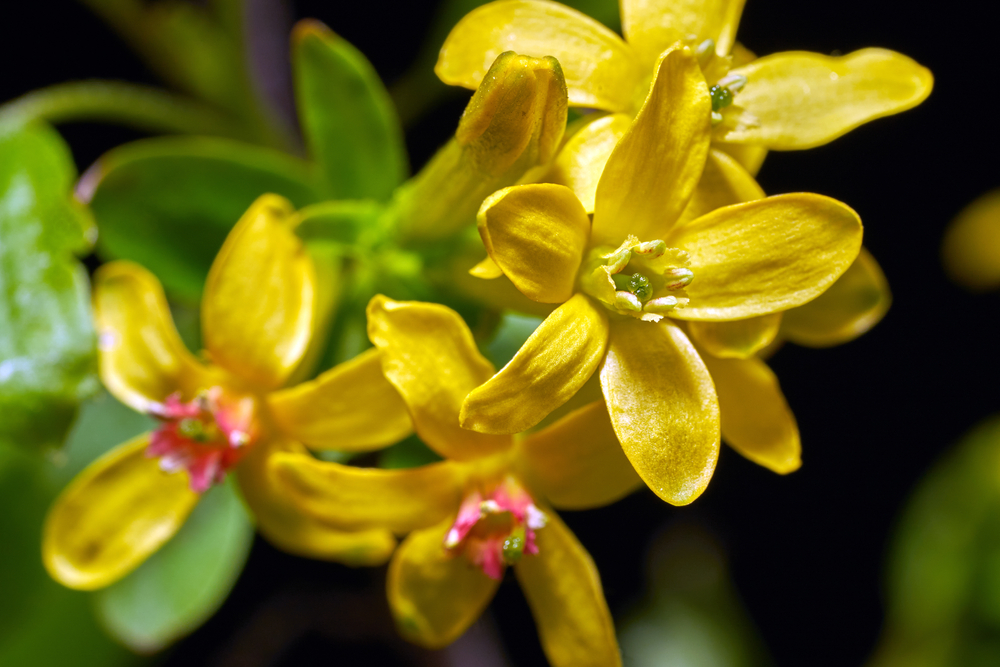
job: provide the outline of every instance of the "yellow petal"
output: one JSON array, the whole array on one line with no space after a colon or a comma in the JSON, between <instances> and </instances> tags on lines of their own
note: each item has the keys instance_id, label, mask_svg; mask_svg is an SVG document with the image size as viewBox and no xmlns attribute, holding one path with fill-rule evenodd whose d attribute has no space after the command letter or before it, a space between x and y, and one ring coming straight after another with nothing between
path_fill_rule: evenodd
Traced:
<instances>
[{"instance_id":1,"label":"yellow petal","mask_svg":"<svg viewBox=\"0 0 1000 667\"><path fill-rule=\"evenodd\" d=\"M691 321L688 326L688 332L699 347L715 357L724 358L747 359L772 343L781 327L782 313L777 313L747 319L722 322L707 322Z\"/></svg>"},{"instance_id":2,"label":"yellow petal","mask_svg":"<svg viewBox=\"0 0 1000 667\"><path fill-rule=\"evenodd\" d=\"M597 188L591 244L617 246L631 233L643 241L662 238L680 216L697 184L705 164L709 147L711 103L706 84L697 61L688 48L675 48L666 53L658 64L648 97L633 124L609 157Z\"/></svg>"},{"instance_id":3,"label":"yellow petal","mask_svg":"<svg viewBox=\"0 0 1000 667\"><path fill-rule=\"evenodd\" d=\"M573 294L577 274L590 233L590 219L572 191L564 186L549 184L532 184L505 188L486 198L478 214L479 233L491 258L523 294L533 300L545 303L563 303Z\"/></svg>"},{"instance_id":4,"label":"yellow petal","mask_svg":"<svg viewBox=\"0 0 1000 667\"><path fill-rule=\"evenodd\" d=\"M920 104L931 93L933 78L929 71L904 55L886 49L868 48L843 56L828 56L806 52L784 52L761 58L732 72L748 77L748 84L734 99L734 104L745 110L755 122L732 127L724 123L716 131L720 141L757 144L773 150L806 149L824 144L871 120L905 111Z\"/></svg>"},{"instance_id":5,"label":"yellow petal","mask_svg":"<svg viewBox=\"0 0 1000 667\"><path fill-rule=\"evenodd\" d=\"M666 244L690 252L694 280L686 289L690 302L687 307L673 311L670 315L681 319L725 321L769 314L801 305L821 294L848 268L857 256L861 245L862 231L861 221L854 211L838 201L816 194L788 194L722 208L678 228Z\"/></svg>"},{"instance_id":6,"label":"yellow petal","mask_svg":"<svg viewBox=\"0 0 1000 667\"><path fill-rule=\"evenodd\" d=\"M992 289L1000 286L1000 190L996 190L980 197L961 211L947 229L943 244L943 256L945 268L951 279L963 286L976 291Z\"/></svg>"},{"instance_id":7,"label":"yellow petal","mask_svg":"<svg viewBox=\"0 0 1000 667\"><path fill-rule=\"evenodd\" d=\"M738 161L751 176L757 176L768 153L768 149L763 147L749 144L737 144L714 141L713 147L729 155Z\"/></svg>"},{"instance_id":8,"label":"yellow petal","mask_svg":"<svg viewBox=\"0 0 1000 667\"><path fill-rule=\"evenodd\" d=\"M703 359L715 383L721 412L722 436L727 443L745 457L780 474L790 473L801 466L801 447L798 429L793 415L782 393L775 375L765 363L757 358L745 359L717 359L705 354Z\"/></svg>"},{"instance_id":9,"label":"yellow petal","mask_svg":"<svg viewBox=\"0 0 1000 667\"><path fill-rule=\"evenodd\" d=\"M488 256L467 271L469 274L475 277L486 280L490 280L498 278L504 275L502 269Z\"/></svg>"},{"instance_id":10,"label":"yellow petal","mask_svg":"<svg viewBox=\"0 0 1000 667\"><path fill-rule=\"evenodd\" d=\"M385 528L400 533L431 526L455 513L462 500L463 478L461 471L454 462L441 462L412 468L391 470L353 467L318 460L308 454L275 453L269 463L277 486L300 511L313 518L347 530Z\"/></svg>"},{"instance_id":11,"label":"yellow petal","mask_svg":"<svg viewBox=\"0 0 1000 667\"><path fill-rule=\"evenodd\" d=\"M512 445L509 437L482 434L464 429L459 425L459 414L462 403L468 393L494 375L494 367L479 352L467 326L458 314L443 305L415 302L396 302L378 294L368 305L368 334L373 343L381 351L385 375L401 394L409 409L417 432L425 443L445 458L456 460L470 460L502 450Z\"/></svg>"},{"instance_id":12,"label":"yellow petal","mask_svg":"<svg viewBox=\"0 0 1000 667\"><path fill-rule=\"evenodd\" d=\"M713 473L719 452L719 408L711 377L696 350L681 330L669 322L651 323L633 320L612 322L608 351L600 372L601 384L615 432L625 453L642 479L659 497L674 505L688 504L698 497L706 487Z\"/></svg>"},{"instance_id":13,"label":"yellow petal","mask_svg":"<svg viewBox=\"0 0 1000 667\"><path fill-rule=\"evenodd\" d=\"M608 321L604 309L582 294L577 294L547 317L531 335L509 363L488 381L470 393L462 406L461 423L464 428L486 433L518 433L535 425L572 397L593 374L604 355L608 334Z\"/></svg>"},{"instance_id":14,"label":"yellow petal","mask_svg":"<svg viewBox=\"0 0 1000 667\"><path fill-rule=\"evenodd\" d=\"M550 426L527 437L519 443L518 455L528 477L551 504L562 509L586 509L603 506L616 501L640 487L643 483L624 454L612 427L604 400L594 402L573 412Z\"/></svg>"},{"instance_id":15,"label":"yellow petal","mask_svg":"<svg viewBox=\"0 0 1000 667\"><path fill-rule=\"evenodd\" d=\"M486 575L461 555L453 556L444 549L445 535L453 523L450 517L433 528L412 532L398 549L389 566L386 587L390 607L400 634L410 641L430 649L443 648L459 637L482 613L494 595L499 583Z\"/></svg>"},{"instance_id":16,"label":"yellow petal","mask_svg":"<svg viewBox=\"0 0 1000 667\"><path fill-rule=\"evenodd\" d=\"M277 485L268 465L270 458L281 452L306 455L304 446L289 441L263 440L256 443L236 468L242 494L254 514L259 532L270 542L280 549L292 554L309 558L333 561L352 566L377 566L386 562L396 548L396 539L388 529L373 529L350 532L336 528L304 514L284 493L283 489Z\"/></svg>"},{"instance_id":17,"label":"yellow petal","mask_svg":"<svg viewBox=\"0 0 1000 667\"><path fill-rule=\"evenodd\" d=\"M573 190L588 214L594 211L595 198L598 184L606 163L613 150L632 124L630 115L619 113L602 116L596 116L570 137L559 151L550 169L541 180L546 182L564 185Z\"/></svg>"},{"instance_id":18,"label":"yellow petal","mask_svg":"<svg viewBox=\"0 0 1000 667\"><path fill-rule=\"evenodd\" d=\"M884 317L891 304L891 293L882 270L868 251L862 248L855 262L832 286L816 298L802 306L786 311L782 319L781 332L783 337L797 344L812 347L824 347L846 343L871 329Z\"/></svg>"},{"instance_id":19,"label":"yellow petal","mask_svg":"<svg viewBox=\"0 0 1000 667\"><path fill-rule=\"evenodd\" d=\"M343 451L366 451L383 447L401 440L410 434L413 429L407 408L397 391L384 376L379 351L370 349L351 360L337 366L309 382L270 394L267 398L273 418L285 436L318 449L333 449Z\"/></svg>"},{"instance_id":20,"label":"yellow petal","mask_svg":"<svg viewBox=\"0 0 1000 667\"><path fill-rule=\"evenodd\" d=\"M712 148L709 153L707 162L696 189L681 217L680 224L684 223L723 207L764 198L766 194L746 169L734 158L719 150Z\"/></svg>"},{"instance_id":21,"label":"yellow petal","mask_svg":"<svg viewBox=\"0 0 1000 667\"><path fill-rule=\"evenodd\" d=\"M112 450L92 463L71 482L54 503L45 521L42 548L44 564L53 578L68 587L83 590L94 590L108 585L129 573L156 551L176 533L201 497L189 488L189 477L185 472L166 473L160 470L158 460L145 457L145 450L149 443L149 434L145 434Z\"/></svg>"},{"instance_id":22,"label":"yellow petal","mask_svg":"<svg viewBox=\"0 0 1000 667\"><path fill-rule=\"evenodd\" d=\"M153 403L159 403L177 390L189 396L205 385L207 372L184 346L174 326L162 287L152 274L137 264L125 261L116 261L103 265L94 274L94 314L99 343L99 367L102 381L116 398L140 412L149 412Z\"/></svg>"},{"instance_id":23,"label":"yellow petal","mask_svg":"<svg viewBox=\"0 0 1000 667\"><path fill-rule=\"evenodd\" d=\"M588 16L557 3L537 0L502 0L484 5L470 12L454 27L441 48L435 72L444 83L474 89L478 87L495 59L506 50L533 57L554 56L563 67L571 105L617 111L628 110L641 74L631 50L618 35Z\"/></svg>"},{"instance_id":24,"label":"yellow petal","mask_svg":"<svg viewBox=\"0 0 1000 667\"><path fill-rule=\"evenodd\" d=\"M514 568L519 583L532 611L546 656L553 667L613 667L622 665L612 619L604 597L598 572L589 554L558 516L548 512L548 524L536 532L538 555L525 555Z\"/></svg>"},{"instance_id":25,"label":"yellow petal","mask_svg":"<svg viewBox=\"0 0 1000 667\"><path fill-rule=\"evenodd\" d=\"M660 53L675 42L695 38L696 44L711 38L716 44L716 53L726 56L732 48L745 0L621 0L623 30L627 41L640 55L644 62L652 63Z\"/></svg>"},{"instance_id":26,"label":"yellow petal","mask_svg":"<svg viewBox=\"0 0 1000 667\"><path fill-rule=\"evenodd\" d=\"M271 389L281 385L305 352L310 338L314 312L315 270L303 246L289 226L293 212L291 203L276 195L264 195L255 201L229 234L209 272L202 304L202 324L204 345L216 363L262 389Z\"/></svg>"}]
</instances>

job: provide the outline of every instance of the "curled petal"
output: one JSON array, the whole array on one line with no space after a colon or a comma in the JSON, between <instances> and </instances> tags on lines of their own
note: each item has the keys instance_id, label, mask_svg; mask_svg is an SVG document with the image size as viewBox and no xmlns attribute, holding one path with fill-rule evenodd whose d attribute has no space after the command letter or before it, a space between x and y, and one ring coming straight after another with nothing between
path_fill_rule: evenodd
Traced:
<instances>
[{"instance_id":1,"label":"curled petal","mask_svg":"<svg viewBox=\"0 0 1000 667\"><path fill-rule=\"evenodd\" d=\"M688 332L699 347L715 357L726 358L747 359L772 343L777 335L782 324L782 313L778 313L746 319L721 322L701 321L693 321L688 324Z\"/></svg>"},{"instance_id":2,"label":"curled petal","mask_svg":"<svg viewBox=\"0 0 1000 667\"><path fill-rule=\"evenodd\" d=\"M561 185L533 184L510 187L495 193L484 201L478 216L479 232L490 257L521 292L533 300L545 303L562 303L573 294L576 277L590 235L590 219L572 191Z\"/></svg>"},{"instance_id":3,"label":"curled petal","mask_svg":"<svg viewBox=\"0 0 1000 667\"><path fill-rule=\"evenodd\" d=\"M784 52L761 58L731 72L747 77L748 82L734 102L754 118L755 123L730 126L724 123L718 127L716 139L727 142L757 144L773 150L793 150L810 148L824 144L871 120L905 111L920 104L931 92L933 81L930 71L903 55L886 49L866 48L841 57L805 52Z\"/></svg>"},{"instance_id":4,"label":"curled petal","mask_svg":"<svg viewBox=\"0 0 1000 667\"><path fill-rule=\"evenodd\" d=\"M412 423L406 406L396 389L384 376L379 351L372 349L324 373L314 380L270 394L267 398L273 418L286 436L318 449L333 449L343 451L366 451L383 447L403 439L413 431Z\"/></svg>"},{"instance_id":5,"label":"curled petal","mask_svg":"<svg viewBox=\"0 0 1000 667\"><path fill-rule=\"evenodd\" d=\"M622 664L611 615L604 597L598 572L589 554L555 513L548 513L548 524L536 533L537 555L523 557L514 568L519 583L532 611L546 656L553 667L616 667Z\"/></svg>"},{"instance_id":6,"label":"curled petal","mask_svg":"<svg viewBox=\"0 0 1000 667\"><path fill-rule=\"evenodd\" d=\"M604 310L582 294L577 294L547 317L532 334L510 362L488 381L470 393L463 404L460 417L462 427L485 433L518 433L535 425L573 396L595 371L605 352L608 334L608 321Z\"/></svg>"},{"instance_id":7,"label":"curled petal","mask_svg":"<svg viewBox=\"0 0 1000 667\"><path fill-rule=\"evenodd\" d=\"M44 565L53 578L68 587L83 590L93 590L109 585L132 571L176 533L201 497L189 488L187 473L164 473L157 460L146 456L145 451L149 443L149 434L145 434L108 452L81 472L59 496L50 510L44 525L42 552Z\"/></svg>"},{"instance_id":8,"label":"curled petal","mask_svg":"<svg viewBox=\"0 0 1000 667\"><path fill-rule=\"evenodd\" d=\"M467 326L457 313L442 305L416 302L396 302L378 294L368 305L368 335L382 354L383 369L387 378L401 394L410 411L417 433L433 449L444 457L455 460L474 459L510 447L511 439L505 436L488 435L464 429L460 426L459 415L462 404L468 393L494 375L494 368L480 353Z\"/></svg>"},{"instance_id":9,"label":"curled petal","mask_svg":"<svg viewBox=\"0 0 1000 667\"><path fill-rule=\"evenodd\" d=\"M648 97L633 124L608 158L596 191L592 238L592 244L618 246L630 233L643 241L662 238L680 217L702 174L709 149L711 103L706 83L694 55L686 48L674 48L664 54L657 66Z\"/></svg>"},{"instance_id":10,"label":"curled petal","mask_svg":"<svg viewBox=\"0 0 1000 667\"><path fill-rule=\"evenodd\" d=\"M391 531L381 528L351 531L332 526L303 513L276 482L268 464L272 456L282 453L305 456L307 452L303 446L290 441L264 440L255 444L236 469L237 476L243 496L255 516L258 529L265 538L283 551L304 557L337 562L351 566L376 566L386 562L396 548L396 540Z\"/></svg>"},{"instance_id":11,"label":"curled petal","mask_svg":"<svg viewBox=\"0 0 1000 667\"><path fill-rule=\"evenodd\" d=\"M408 640L425 647L435 649L446 646L455 640L479 617L494 595L499 583L460 555L453 555L444 548L445 535L450 530L453 520L449 518L434 527L413 532L402 543L390 563L386 585L389 604L399 632Z\"/></svg>"},{"instance_id":12,"label":"curled petal","mask_svg":"<svg viewBox=\"0 0 1000 667\"><path fill-rule=\"evenodd\" d=\"M489 3L470 12L452 29L441 49L435 72L444 83L476 89L497 57L507 50L534 57L555 56L565 72L570 104L613 111L628 110L640 78L640 71L631 50L618 35L590 17L558 3L535 0L502 0Z\"/></svg>"},{"instance_id":13,"label":"curled petal","mask_svg":"<svg viewBox=\"0 0 1000 667\"><path fill-rule=\"evenodd\" d=\"M279 453L271 457L270 464L277 484L288 498L301 512L320 521L348 530L383 528L402 533L430 526L453 514L461 503L463 476L454 462L444 462L404 469L392 470L361 468L318 460L306 454Z\"/></svg>"},{"instance_id":14,"label":"curled petal","mask_svg":"<svg viewBox=\"0 0 1000 667\"><path fill-rule=\"evenodd\" d=\"M281 385L305 353L311 335L315 305L315 270L303 246L290 227L293 211L290 202L276 195L264 195L254 202L230 233L210 269L202 304L203 341L213 360L231 372L263 389L272 389Z\"/></svg>"},{"instance_id":15,"label":"curled petal","mask_svg":"<svg viewBox=\"0 0 1000 667\"><path fill-rule=\"evenodd\" d=\"M642 481L623 452L612 427L604 401L600 400L589 404L569 414L550 426L526 437L519 445L518 453L526 474L549 502L560 508L577 510L603 506L618 500L641 486Z\"/></svg>"},{"instance_id":16,"label":"curled petal","mask_svg":"<svg viewBox=\"0 0 1000 667\"><path fill-rule=\"evenodd\" d=\"M694 281L686 288L691 303L671 315L679 319L720 321L746 318L774 313L806 303L823 292L846 271L857 256L861 246L862 228L860 219L852 209L834 199L812 194L788 194L722 208L678 228L667 243L690 253Z\"/></svg>"},{"instance_id":17,"label":"curled petal","mask_svg":"<svg viewBox=\"0 0 1000 667\"><path fill-rule=\"evenodd\" d=\"M673 505L685 505L697 498L706 487L713 474L719 451L719 407L711 377L701 358L683 332L676 326L666 321L654 324L634 320L614 322L610 333L608 351L600 372L601 383L613 427L625 453L642 479L660 497Z\"/></svg>"},{"instance_id":18,"label":"curled petal","mask_svg":"<svg viewBox=\"0 0 1000 667\"><path fill-rule=\"evenodd\" d=\"M975 291L994 289L1000 285L1000 190L996 190L980 197L962 211L949 226L945 235L942 249L945 268L952 280Z\"/></svg>"},{"instance_id":19,"label":"curled petal","mask_svg":"<svg viewBox=\"0 0 1000 667\"><path fill-rule=\"evenodd\" d=\"M99 345L99 366L102 382L119 400L140 412L150 412L155 404L160 403L177 390L188 396L206 385L208 372L187 350L176 331L162 287L152 274L137 264L125 261L114 261L100 267L94 274L94 313Z\"/></svg>"},{"instance_id":20,"label":"curled petal","mask_svg":"<svg viewBox=\"0 0 1000 667\"><path fill-rule=\"evenodd\" d=\"M606 163L615 147L631 126L632 120L628 114L618 113L609 115L595 115L566 141L557 155L549 171L541 180L547 182L564 185L572 189L588 214L594 211L596 193L598 184Z\"/></svg>"},{"instance_id":21,"label":"curled petal","mask_svg":"<svg viewBox=\"0 0 1000 667\"><path fill-rule=\"evenodd\" d=\"M717 359L707 355L703 358L715 383L721 411L722 434L725 441L745 457L780 474L792 472L801 466L801 449L799 433L794 417L782 393L775 375L765 363L758 359Z\"/></svg>"},{"instance_id":22,"label":"curled petal","mask_svg":"<svg viewBox=\"0 0 1000 667\"><path fill-rule=\"evenodd\" d=\"M697 42L709 39L714 40L716 52L721 55L728 54L734 43L736 33L745 0L622 0L621 5L623 30L629 44L635 48L643 62L652 63L660 53L676 41L688 40L693 36Z\"/></svg>"}]
</instances>

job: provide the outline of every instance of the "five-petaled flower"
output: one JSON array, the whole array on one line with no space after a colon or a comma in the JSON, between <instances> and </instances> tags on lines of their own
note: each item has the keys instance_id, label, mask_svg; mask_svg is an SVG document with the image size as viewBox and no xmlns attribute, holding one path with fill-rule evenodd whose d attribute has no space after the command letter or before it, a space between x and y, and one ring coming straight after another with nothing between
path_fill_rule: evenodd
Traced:
<instances>
[{"instance_id":1,"label":"five-petaled flower","mask_svg":"<svg viewBox=\"0 0 1000 667\"><path fill-rule=\"evenodd\" d=\"M702 173L708 142L708 93L688 84L701 76L696 57L686 46L668 50L659 62L656 81L632 128L613 150L598 184L593 221L569 187L553 184L519 185L499 191L483 202L478 225L492 264L476 267L479 275L506 275L522 293L537 302L559 304L505 368L467 397L460 416L465 427L488 433L516 433L531 427L576 393L600 365L600 382L617 436L638 473L661 498L678 505L693 501L707 485L717 460L720 429L719 400L722 404L722 428L729 443L749 458L783 473L799 466L799 434L773 374L758 358L718 360L699 354L684 331L685 327L767 316L804 304L822 294L846 271L859 253L863 228L857 214L842 203L814 194L781 195L721 208L691 220L681 216ZM750 396L749 405L735 399Z\"/></svg>"},{"instance_id":2,"label":"five-petaled flower","mask_svg":"<svg viewBox=\"0 0 1000 667\"><path fill-rule=\"evenodd\" d=\"M383 563L395 547L395 538L385 530L337 531L298 513L274 487L266 469L267 458L278 451L305 451L301 442L320 449L365 451L385 446L405 436L413 429L403 402L382 373L377 351L370 351L294 388L281 388L304 357L314 326L316 279L313 262L291 228L296 218L289 201L267 194L256 201L231 231L211 268L201 306L202 338L210 363L202 363L186 349L174 327L162 287L147 270L122 260L101 266L94 278L94 303L101 379L112 394L124 403L161 421L161 427L115 448L86 468L64 491L51 508L44 528L43 559L53 577L71 588L94 589L106 586L130 572L174 535L205 491L232 468L262 533L282 548L304 555L359 564Z\"/></svg>"},{"instance_id":3,"label":"five-petaled flower","mask_svg":"<svg viewBox=\"0 0 1000 667\"><path fill-rule=\"evenodd\" d=\"M390 562L387 587L390 605L400 631L406 638L431 648L452 642L477 618L492 597L507 565L512 566L534 615L546 655L555 667L606 667L621 664L613 627L595 567L585 550L549 506L573 509L601 506L616 500L642 484L618 446L602 400L586 405L541 430L523 438L482 434L459 427L459 409L466 394L493 374L493 366L478 352L468 327L455 312L441 305L413 302L396 302L376 296L368 306L369 335L381 353L386 376L405 398L419 436L446 461L404 470L365 469L324 462L303 454L276 454L271 463L277 480L301 511L317 520L346 529L388 528L398 533L409 533Z\"/></svg>"}]
</instances>

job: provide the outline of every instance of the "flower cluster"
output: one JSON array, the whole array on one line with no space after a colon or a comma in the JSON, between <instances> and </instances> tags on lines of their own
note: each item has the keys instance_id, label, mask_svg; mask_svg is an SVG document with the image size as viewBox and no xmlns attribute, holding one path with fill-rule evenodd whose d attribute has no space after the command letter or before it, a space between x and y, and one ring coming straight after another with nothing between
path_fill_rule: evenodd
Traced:
<instances>
[{"instance_id":1,"label":"flower cluster","mask_svg":"<svg viewBox=\"0 0 1000 667\"><path fill-rule=\"evenodd\" d=\"M624 39L578 11L548 0L497 0L472 11L456 25L441 49L436 71L443 81L476 90L453 138L422 171L380 202L328 202L297 210L285 197L263 193L229 232L210 269L201 300L202 355L189 353L174 327L165 293L152 272L123 259L102 266L93 278L101 380L120 401L157 419L160 426L95 460L57 499L44 528L43 557L51 576L73 589L99 589L127 575L174 535L205 491L232 475L263 536L291 553L356 565L388 564L387 595L401 635L426 647L445 647L476 621L510 566L525 593L551 664L561 666L621 664L614 628L593 561L555 511L603 507L645 485L669 504L686 506L706 489L725 441L745 457L783 475L801 466L799 429L766 359L785 341L819 347L847 342L872 327L889 308L889 291L876 261L862 247L862 220L849 206L828 197L805 193L766 196L754 178L768 151L805 149L826 143L865 122L916 106L931 92L931 75L904 55L876 48L836 57L794 51L757 58L734 40L743 2L622 1ZM489 317L471 329L461 314L509 308L545 317L500 370L480 352ZM353 304L363 305L369 348L311 379L320 349L327 342L331 309L346 322ZM378 468L361 455L402 441L415 433L436 461L401 469ZM326 38L320 27L305 23L298 40ZM351 294L333 309L331 279ZM336 252L315 253L307 241L317 236Z\"/></svg>"}]
</instances>

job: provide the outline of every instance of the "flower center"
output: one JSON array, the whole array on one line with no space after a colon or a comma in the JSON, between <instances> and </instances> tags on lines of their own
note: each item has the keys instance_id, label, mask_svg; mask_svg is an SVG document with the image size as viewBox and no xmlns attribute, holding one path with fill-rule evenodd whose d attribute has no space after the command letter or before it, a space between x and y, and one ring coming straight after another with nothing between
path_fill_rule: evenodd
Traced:
<instances>
[{"instance_id":1,"label":"flower center","mask_svg":"<svg viewBox=\"0 0 1000 667\"><path fill-rule=\"evenodd\" d=\"M747 84L747 78L742 75L728 73L732 63L732 56L719 56L716 52L714 39L707 39L693 47L706 81L715 83L710 86L709 92L711 97L712 111L712 124L715 125L723 121L722 110L732 105L735 95Z\"/></svg>"},{"instance_id":2,"label":"flower center","mask_svg":"<svg viewBox=\"0 0 1000 667\"><path fill-rule=\"evenodd\" d=\"M666 313L685 306L688 302L683 289L692 282L694 275L688 266L689 258L685 251L674 248L668 248L663 240L641 242L631 235L621 246L613 250L608 247L594 248L582 266L580 278L581 289L601 302L612 311L647 321L659 321Z\"/></svg>"},{"instance_id":3,"label":"flower center","mask_svg":"<svg viewBox=\"0 0 1000 667\"><path fill-rule=\"evenodd\" d=\"M239 461L255 438L257 429L254 417L254 400L248 397L232 400L225 399L221 386L201 392L190 402L182 402L179 393L172 394L151 413L163 423L152 435L146 453L148 457L159 457L161 470L172 472L183 468L188 471L191 489L201 494L214 484L223 482L226 472Z\"/></svg>"},{"instance_id":4,"label":"flower center","mask_svg":"<svg viewBox=\"0 0 1000 667\"><path fill-rule=\"evenodd\" d=\"M502 483L485 496L478 490L469 493L463 501L455 522L445 538L444 547L453 554L461 553L473 564L483 570L486 575L496 580L501 580L505 566L517 563L524 554L533 555L539 553L535 540L535 532L547 524L547 516L535 506L531 497L512 477L506 477Z\"/></svg>"}]
</instances>

